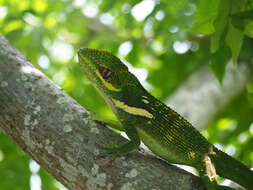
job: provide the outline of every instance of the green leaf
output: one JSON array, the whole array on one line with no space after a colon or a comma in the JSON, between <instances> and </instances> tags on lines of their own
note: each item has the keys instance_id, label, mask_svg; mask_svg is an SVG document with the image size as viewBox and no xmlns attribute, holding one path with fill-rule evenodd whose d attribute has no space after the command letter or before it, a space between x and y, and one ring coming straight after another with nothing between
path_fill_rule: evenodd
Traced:
<instances>
[{"instance_id":1,"label":"green leaf","mask_svg":"<svg viewBox=\"0 0 253 190\"><path fill-rule=\"evenodd\" d=\"M211 62L210 64L211 68L215 75L222 84L222 82L225 72L226 66L231 56L231 52L229 47L225 44L223 45L225 46L220 47L216 52L211 55Z\"/></svg>"},{"instance_id":2,"label":"green leaf","mask_svg":"<svg viewBox=\"0 0 253 190\"><path fill-rule=\"evenodd\" d=\"M0 134L0 152L1 156L0 167L0 177L1 175L0 189L7 189L18 190L29 189L29 181L31 173L30 174L29 167L29 158L20 149L20 148L15 145L11 140L11 139L1 133Z\"/></svg>"},{"instance_id":3,"label":"green leaf","mask_svg":"<svg viewBox=\"0 0 253 190\"><path fill-rule=\"evenodd\" d=\"M215 32L215 27L214 29L213 23L216 18L218 14L218 12L219 0L209 0L208 2L203 0L201 1L199 1L199 2L194 19L192 28L190 30L191 32L205 34L210 34L214 32Z\"/></svg>"},{"instance_id":4,"label":"green leaf","mask_svg":"<svg viewBox=\"0 0 253 190\"><path fill-rule=\"evenodd\" d=\"M221 83L224 76L227 63L231 56L231 52L229 47L225 42L225 38L227 34L228 29L229 15L231 9L229 0L225 0L221 2L219 9L219 14L217 18L214 23L214 24L216 31L212 36L211 39L211 54L212 52L211 59L211 67L215 75Z\"/></svg>"},{"instance_id":5,"label":"green leaf","mask_svg":"<svg viewBox=\"0 0 253 190\"><path fill-rule=\"evenodd\" d=\"M242 12L235 14L233 14L232 17L232 23L236 28L242 30L240 31L244 31L246 26L249 22L253 20L253 10L248 11Z\"/></svg>"},{"instance_id":6,"label":"green leaf","mask_svg":"<svg viewBox=\"0 0 253 190\"><path fill-rule=\"evenodd\" d=\"M240 30L236 28L235 28L230 22L228 31L226 37L226 39L225 40L227 45L230 47L232 55L232 59L235 64L236 62L240 52L244 36L243 32Z\"/></svg>"},{"instance_id":7,"label":"green leaf","mask_svg":"<svg viewBox=\"0 0 253 190\"><path fill-rule=\"evenodd\" d=\"M235 14L233 14L232 17L232 22L233 26L237 28L239 30L243 32L244 32L244 34L250 37L253 37L253 29L252 31L253 25L253 10L248 11L242 12Z\"/></svg>"},{"instance_id":8,"label":"green leaf","mask_svg":"<svg viewBox=\"0 0 253 190\"><path fill-rule=\"evenodd\" d=\"M47 171L45 171L42 167L39 172L39 174L41 178L41 189L44 190L59 190L59 189L56 185L56 181L51 174L47 173Z\"/></svg>"},{"instance_id":9,"label":"green leaf","mask_svg":"<svg viewBox=\"0 0 253 190\"><path fill-rule=\"evenodd\" d=\"M167 7L169 13L171 14L175 14L183 8L187 6L188 0L182 0L178 1L172 0L167 0L167 1L166 3L170 5Z\"/></svg>"},{"instance_id":10,"label":"green leaf","mask_svg":"<svg viewBox=\"0 0 253 190\"><path fill-rule=\"evenodd\" d=\"M220 4L219 10L219 14L215 21L214 20L215 31L216 31L211 38L211 51L212 53L216 52L219 48L221 45L222 47L221 41L225 40L221 37L225 37L228 23L229 21L229 16L231 8L231 1L229 0L223 0Z\"/></svg>"},{"instance_id":11,"label":"green leaf","mask_svg":"<svg viewBox=\"0 0 253 190\"><path fill-rule=\"evenodd\" d=\"M246 33L244 34L250 37L253 38L253 21L252 21L247 24L244 32Z\"/></svg>"}]
</instances>

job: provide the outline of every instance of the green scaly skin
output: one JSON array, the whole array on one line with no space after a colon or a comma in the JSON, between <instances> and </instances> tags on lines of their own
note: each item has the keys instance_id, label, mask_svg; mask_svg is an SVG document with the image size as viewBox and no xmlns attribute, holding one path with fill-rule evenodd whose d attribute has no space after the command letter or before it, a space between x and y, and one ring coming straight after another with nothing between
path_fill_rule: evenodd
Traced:
<instances>
[{"instance_id":1,"label":"green scaly skin","mask_svg":"<svg viewBox=\"0 0 253 190\"><path fill-rule=\"evenodd\" d=\"M216 148L211 144L186 120L176 112L148 93L141 85L135 76L129 72L127 68L117 57L106 51L84 48L78 51L79 61L84 72L93 85L103 97L118 119L120 124L119 128L112 122L112 127L124 130L129 138L129 142L116 148L109 149L105 154L112 154L118 156L124 155L138 148L141 141L155 154L168 161L174 163L188 165L197 168L204 183L209 190L218 190L232 189L227 187L216 184L216 174L234 181L241 185L248 190L253 190L253 172L249 170L246 166ZM107 122L107 120L94 118L103 122Z\"/></svg>"}]
</instances>

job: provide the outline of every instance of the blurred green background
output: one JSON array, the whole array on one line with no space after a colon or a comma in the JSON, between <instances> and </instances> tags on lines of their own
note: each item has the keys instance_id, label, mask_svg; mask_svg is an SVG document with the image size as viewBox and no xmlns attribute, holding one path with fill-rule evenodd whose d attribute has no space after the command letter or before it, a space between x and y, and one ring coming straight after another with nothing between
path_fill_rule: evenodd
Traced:
<instances>
[{"instance_id":1,"label":"blurred green background","mask_svg":"<svg viewBox=\"0 0 253 190\"><path fill-rule=\"evenodd\" d=\"M62 0L58 1L50 0L0 0L0 33L10 41L12 45L22 52L26 57L30 61L71 96L87 109L91 110L104 117L113 118L112 114L96 91L83 74L78 66L76 52L81 47L86 47L110 50L125 62L137 76L145 87L155 96L163 101L168 100L175 91L183 86L185 81L203 66L209 64L216 78L222 83L227 64L230 60L235 64L244 64L250 70L252 69L253 35L253 2L248 0L204 0L200 1L186 0L146 0L140 1L128 0L124 1L108 0ZM253 167L253 82L249 80L237 96L232 98L215 116L203 129L203 134L220 148L243 162L249 167ZM51 190L64 188L27 156L7 137L0 133L0 190L5 189L19 190L36 189Z\"/></svg>"}]
</instances>

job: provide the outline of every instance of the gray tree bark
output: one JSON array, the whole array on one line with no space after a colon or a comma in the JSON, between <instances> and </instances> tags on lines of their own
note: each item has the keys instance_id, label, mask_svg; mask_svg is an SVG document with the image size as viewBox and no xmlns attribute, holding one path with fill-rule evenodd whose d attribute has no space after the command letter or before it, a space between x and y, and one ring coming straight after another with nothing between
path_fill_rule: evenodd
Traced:
<instances>
[{"instance_id":1,"label":"gray tree bark","mask_svg":"<svg viewBox=\"0 0 253 190\"><path fill-rule=\"evenodd\" d=\"M104 151L98 144L108 144L112 140L118 143L123 143L125 139L107 128L93 122L88 116L88 112L48 79L48 78L30 63L0 35L0 129L4 134L8 136L33 159L58 180L68 188L74 190L115 189L130 190L134 189L143 190L150 189L179 190L204 189L204 188L199 178L174 166L170 165L159 159L143 151L135 151L125 156L112 161L110 157L98 158L95 156Z\"/></svg>"}]
</instances>

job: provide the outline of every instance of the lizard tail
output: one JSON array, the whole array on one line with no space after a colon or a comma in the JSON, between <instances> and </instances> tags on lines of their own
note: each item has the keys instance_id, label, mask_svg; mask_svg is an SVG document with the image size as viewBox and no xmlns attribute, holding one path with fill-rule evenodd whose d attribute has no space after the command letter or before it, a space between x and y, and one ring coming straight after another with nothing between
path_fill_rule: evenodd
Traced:
<instances>
[{"instance_id":1,"label":"lizard tail","mask_svg":"<svg viewBox=\"0 0 253 190\"><path fill-rule=\"evenodd\" d=\"M231 157L225 153L215 148L214 150L215 154L209 155L213 163L214 163L217 174L223 177L231 180L236 182L248 190L253 190L253 171L252 171L243 164L240 162Z\"/></svg>"}]
</instances>

